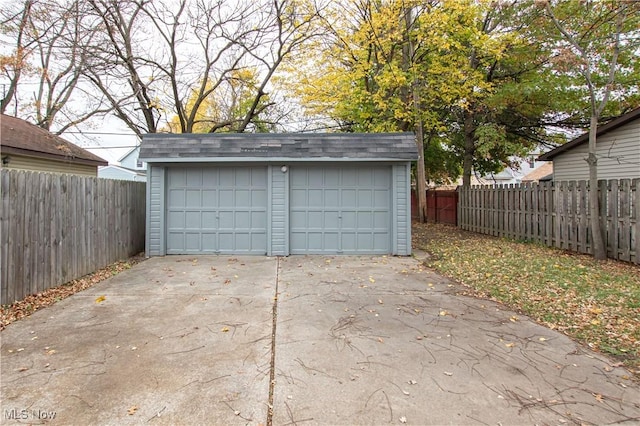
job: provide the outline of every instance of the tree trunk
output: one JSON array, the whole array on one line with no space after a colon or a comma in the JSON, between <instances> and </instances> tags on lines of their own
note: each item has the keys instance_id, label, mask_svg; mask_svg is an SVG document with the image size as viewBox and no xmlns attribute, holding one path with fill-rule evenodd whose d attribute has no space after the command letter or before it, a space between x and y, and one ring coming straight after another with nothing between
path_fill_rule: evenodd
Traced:
<instances>
[{"instance_id":1,"label":"tree trunk","mask_svg":"<svg viewBox=\"0 0 640 426\"><path fill-rule=\"evenodd\" d=\"M593 255L595 259L602 260L606 259L607 255L607 250L605 245L601 226L599 202L597 169L596 144L596 136L598 120L598 115L592 114L590 121L589 139L588 148L588 157L587 161L589 169L589 196L590 224L592 236L592 245Z\"/></svg>"},{"instance_id":2,"label":"tree trunk","mask_svg":"<svg viewBox=\"0 0 640 426\"><path fill-rule=\"evenodd\" d=\"M418 152L416 185L418 206L418 213L419 221L422 223L426 222L427 217L426 210L427 205L426 196L426 177L424 153L424 144L423 125L422 120L418 120L416 127L416 141Z\"/></svg>"},{"instance_id":3,"label":"tree trunk","mask_svg":"<svg viewBox=\"0 0 640 426\"><path fill-rule=\"evenodd\" d=\"M474 135L475 129L472 110L464 110L464 143L463 166L462 186L469 187L471 183L471 176L473 168L473 162L475 151L475 144Z\"/></svg>"}]
</instances>

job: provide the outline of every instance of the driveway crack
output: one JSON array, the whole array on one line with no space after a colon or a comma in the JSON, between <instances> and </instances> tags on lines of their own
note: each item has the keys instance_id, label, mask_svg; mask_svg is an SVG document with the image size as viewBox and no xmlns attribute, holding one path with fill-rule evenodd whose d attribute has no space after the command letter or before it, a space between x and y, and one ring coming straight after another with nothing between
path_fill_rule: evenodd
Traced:
<instances>
[{"instance_id":1,"label":"driveway crack","mask_svg":"<svg viewBox=\"0 0 640 426\"><path fill-rule=\"evenodd\" d=\"M278 303L278 290L280 266L281 256L276 257L277 262L276 267L275 292L273 300L272 315L271 353L270 368L268 407L266 426L272 426L273 416L273 408L275 384L275 368L276 346L277 317Z\"/></svg>"}]
</instances>

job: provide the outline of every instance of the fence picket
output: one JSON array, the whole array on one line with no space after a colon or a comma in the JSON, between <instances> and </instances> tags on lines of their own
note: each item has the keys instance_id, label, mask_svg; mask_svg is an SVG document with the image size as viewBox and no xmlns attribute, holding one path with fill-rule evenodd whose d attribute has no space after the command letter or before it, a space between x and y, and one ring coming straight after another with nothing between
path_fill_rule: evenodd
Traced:
<instances>
[{"instance_id":1,"label":"fence picket","mask_svg":"<svg viewBox=\"0 0 640 426\"><path fill-rule=\"evenodd\" d=\"M1 189L0 216L0 245L2 252L0 258L0 304L12 303L27 296L64 283L101 268L115 261L142 251L144 247L145 199L146 185L140 182L121 182L113 180L12 170L0 170ZM121 225L135 222L135 227Z\"/></svg>"},{"instance_id":2,"label":"fence picket","mask_svg":"<svg viewBox=\"0 0 640 426\"><path fill-rule=\"evenodd\" d=\"M459 228L495 236L539 242L546 245L583 253L592 253L589 205L589 186L587 181L567 182L545 182L536 184L476 186L459 189L459 201L460 205ZM600 205L600 220L609 257L640 264L640 179L626 180L599 181L598 186Z\"/></svg>"}]
</instances>

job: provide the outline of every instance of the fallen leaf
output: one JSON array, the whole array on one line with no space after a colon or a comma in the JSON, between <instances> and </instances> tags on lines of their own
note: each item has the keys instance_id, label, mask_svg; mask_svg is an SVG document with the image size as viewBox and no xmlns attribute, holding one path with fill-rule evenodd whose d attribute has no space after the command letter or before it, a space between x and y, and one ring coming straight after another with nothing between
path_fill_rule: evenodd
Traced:
<instances>
[{"instance_id":1,"label":"fallen leaf","mask_svg":"<svg viewBox=\"0 0 640 426\"><path fill-rule=\"evenodd\" d=\"M382 299L378 299L378 303L380 304L384 304L383 303Z\"/></svg>"},{"instance_id":2,"label":"fallen leaf","mask_svg":"<svg viewBox=\"0 0 640 426\"><path fill-rule=\"evenodd\" d=\"M510 348L515 346L515 343L512 342L510 343L505 344L505 346Z\"/></svg>"},{"instance_id":3,"label":"fallen leaf","mask_svg":"<svg viewBox=\"0 0 640 426\"><path fill-rule=\"evenodd\" d=\"M449 315L449 312L445 310L443 310L439 312L440 317L441 316L444 316Z\"/></svg>"},{"instance_id":4,"label":"fallen leaf","mask_svg":"<svg viewBox=\"0 0 640 426\"><path fill-rule=\"evenodd\" d=\"M444 371L444 374L448 376L453 376L453 373L451 372Z\"/></svg>"},{"instance_id":5,"label":"fallen leaf","mask_svg":"<svg viewBox=\"0 0 640 426\"><path fill-rule=\"evenodd\" d=\"M21 367L16 371L21 372L23 372L28 370L28 367Z\"/></svg>"},{"instance_id":6,"label":"fallen leaf","mask_svg":"<svg viewBox=\"0 0 640 426\"><path fill-rule=\"evenodd\" d=\"M224 327L220 330L225 333L228 332L229 332L229 328L228 327Z\"/></svg>"},{"instance_id":7,"label":"fallen leaf","mask_svg":"<svg viewBox=\"0 0 640 426\"><path fill-rule=\"evenodd\" d=\"M417 381L413 380L409 380L408 383L412 385L418 384L417 383Z\"/></svg>"},{"instance_id":8,"label":"fallen leaf","mask_svg":"<svg viewBox=\"0 0 640 426\"><path fill-rule=\"evenodd\" d=\"M541 338L540 336L539 341L543 342L547 340L546 338L542 337Z\"/></svg>"},{"instance_id":9,"label":"fallen leaf","mask_svg":"<svg viewBox=\"0 0 640 426\"><path fill-rule=\"evenodd\" d=\"M603 402L603 396L600 394L596 394L594 393L592 394L598 402Z\"/></svg>"},{"instance_id":10,"label":"fallen leaf","mask_svg":"<svg viewBox=\"0 0 640 426\"><path fill-rule=\"evenodd\" d=\"M407 423L407 420L405 416L403 416L399 418L400 423Z\"/></svg>"},{"instance_id":11,"label":"fallen leaf","mask_svg":"<svg viewBox=\"0 0 640 426\"><path fill-rule=\"evenodd\" d=\"M369 276L369 280L371 283L375 283L375 279L373 277Z\"/></svg>"},{"instance_id":12,"label":"fallen leaf","mask_svg":"<svg viewBox=\"0 0 640 426\"><path fill-rule=\"evenodd\" d=\"M384 340L382 338L378 338L378 342L380 343L384 343Z\"/></svg>"},{"instance_id":13,"label":"fallen leaf","mask_svg":"<svg viewBox=\"0 0 640 426\"><path fill-rule=\"evenodd\" d=\"M135 406L130 407L127 411L128 415L132 415L135 414L135 413L138 409L138 407L134 405Z\"/></svg>"},{"instance_id":14,"label":"fallen leaf","mask_svg":"<svg viewBox=\"0 0 640 426\"><path fill-rule=\"evenodd\" d=\"M516 322L520 319L516 316L511 316L510 319L510 321L515 322Z\"/></svg>"},{"instance_id":15,"label":"fallen leaf","mask_svg":"<svg viewBox=\"0 0 640 426\"><path fill-rule=\"evenodd\" d=\"M95 303L100 303L104 301L105 299L106 301L106 296L102 295L95 299Z\"/></svg>"}]
</instances>

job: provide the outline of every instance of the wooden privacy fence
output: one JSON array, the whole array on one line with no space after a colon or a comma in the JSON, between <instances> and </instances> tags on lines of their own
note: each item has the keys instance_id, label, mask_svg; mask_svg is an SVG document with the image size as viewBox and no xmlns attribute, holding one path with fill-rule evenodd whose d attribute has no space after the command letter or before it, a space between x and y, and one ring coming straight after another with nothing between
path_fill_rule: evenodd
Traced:
<instances>
[{"instance_id":1,"label":"wooden privacy fence","mask_svg":"<svg viewBox=\"0 0 640 426\"><path fill-rule=\"evenodd\" d=\"M428 189L426 193L427 208L426 217L428 222L443 223L457 225L457 216L458 192L455 190L442 190ZM412 218L419 218L417 195L416 191L412 191Z\"/></svg>"},{"instance_id":2,"label":"wooden privacy fence","mask_svg":"<svg viewBox=\"0 0 640 426\"><path fill-rule=\"evenodd\" d=\"M0 304L8 304L52 287L65 283L144 250L145 234L145 183L128 181L121 181L78 176L9 170L2 170L0 215L1 269Z\"/></svg>"},{"instance_id":3,"label":"wooden privacy fence","mask_svg":"<svg viewBox=\"0 0 640 426\"><path fill-rule=\"evenodd\" d=\"M508 238L535 242L581 253L592 253L589 206L589 189L587 181L569 181L520 184L459 187L458 222L460 228L475 232ZM640 264L640 179L599 181L600 219L607 246L608 257Z\"/></svg>"}]
</instances>

